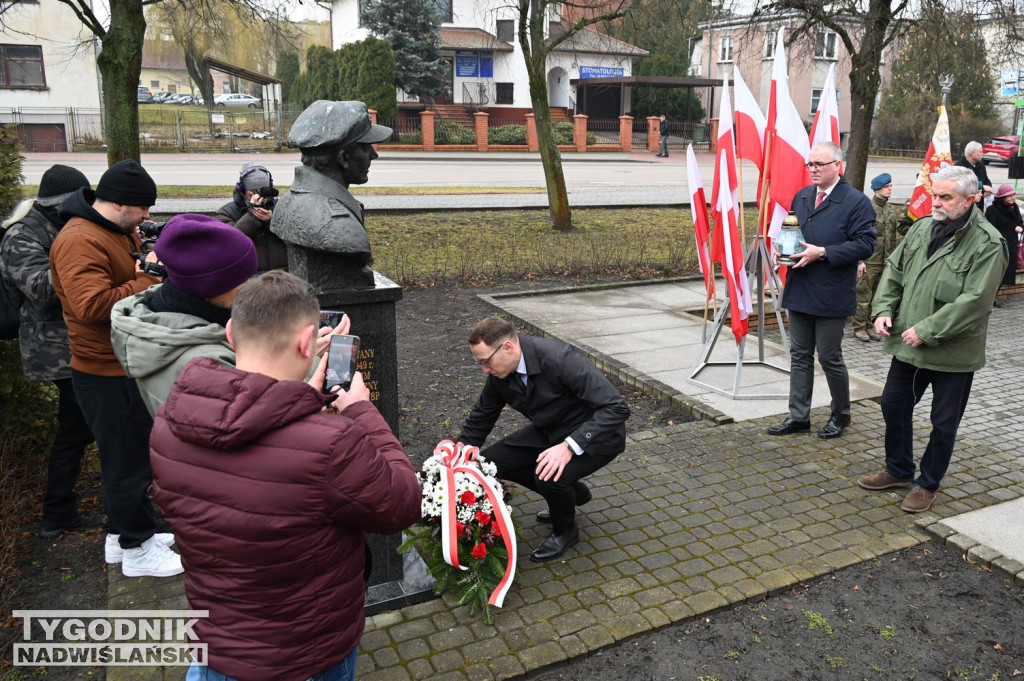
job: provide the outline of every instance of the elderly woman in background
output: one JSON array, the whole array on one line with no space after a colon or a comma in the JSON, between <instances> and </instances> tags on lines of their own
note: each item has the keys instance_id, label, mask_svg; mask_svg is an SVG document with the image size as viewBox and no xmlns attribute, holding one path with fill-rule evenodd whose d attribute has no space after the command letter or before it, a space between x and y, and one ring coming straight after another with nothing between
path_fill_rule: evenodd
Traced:
<instances>
[{"instance_id":1,"label":"elderly woman in background","mask_svg":"<svg viewBox=\"0 0 1024 681\"><path fill-rule=\"evenodd\" d=\"M1015 200L1015 190L1010 184L1002 184L997 189L993 203L985 212L985 217L997 230L1006 242L1009 258L1009 263L1002 279L1001 286L1013 286L1016 280L1018 235L1024 230L1024 221ZM1001 303L996 299L993 306L1002 307Z\"/></svg>"}]
</instances>

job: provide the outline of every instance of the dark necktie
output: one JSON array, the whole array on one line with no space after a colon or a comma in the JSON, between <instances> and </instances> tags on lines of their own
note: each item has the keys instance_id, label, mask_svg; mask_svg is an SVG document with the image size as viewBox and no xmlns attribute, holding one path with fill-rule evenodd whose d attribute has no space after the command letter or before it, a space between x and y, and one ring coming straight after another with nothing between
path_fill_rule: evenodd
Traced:
<instances>
[{"instance_id":1,"label":"dark necktie","mask_svg":"<svg viewBox=\"0 0 1024 681\"><path fill-rule=\"evenodd\" d=\"M524 376L517 371L513 374L516 385L525 393L526 391L526 384Z\"/></svg>"}]
</instances>

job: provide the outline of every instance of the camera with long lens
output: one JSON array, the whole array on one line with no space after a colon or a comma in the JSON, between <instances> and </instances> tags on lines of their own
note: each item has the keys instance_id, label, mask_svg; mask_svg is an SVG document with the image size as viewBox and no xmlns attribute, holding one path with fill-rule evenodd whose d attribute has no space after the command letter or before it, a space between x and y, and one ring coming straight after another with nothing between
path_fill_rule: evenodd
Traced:
<instances>
[{"instance_id":1,"label":"camera with long lens","mask_svg":"<svg viewBox=\"0 0 1024 681\"><path fill-rule=\"evenodd\" d=\"M257 207L271 211L275 208L279 194L278 188L270 187L262 187L254 193L262 197L262 201Z\"/></svg>"},{"instance_id":2,"label":"camera with long lens","mask_svg":"<svg viewBox=\"0 0 1024 681\"><path fill-rule=\"evenodd\" d=\"M139 225L138 230L142 241L144 245L152 244L156 242L166 223L159 223L149 220L145 220Z\"/></svg>"}]
</instances>

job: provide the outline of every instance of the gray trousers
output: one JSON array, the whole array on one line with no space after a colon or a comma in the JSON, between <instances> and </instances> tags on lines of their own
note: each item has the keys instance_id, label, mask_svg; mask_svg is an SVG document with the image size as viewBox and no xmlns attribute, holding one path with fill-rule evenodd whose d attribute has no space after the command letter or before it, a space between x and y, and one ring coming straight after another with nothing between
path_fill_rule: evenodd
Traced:
<instances>
[{"instance_id":1,"label":"gray trousers","mask_svg":"<svg viewBox=\"0 0 1024 681\"><path fill-rule=\"evenodd\" d=\"M663 156L668 156L668 136L660 136L659 147L659 153Z\"/></svg>"},{"instance_id":2,"label":"gray trousers","mask_svg":"<svg viewBox=\"0 0 1024 681\"><path fill-rule=\"evenodd\" d=\"M834 414L850 415L850 393L848 372L842 355L841 347L846 317L822 317L788 310L791 359L789 406L791 419L798 421L809 421L814 378L814 355L816 351L827 381L832 399L830 408Z\"/></svg>"}]
</instances>

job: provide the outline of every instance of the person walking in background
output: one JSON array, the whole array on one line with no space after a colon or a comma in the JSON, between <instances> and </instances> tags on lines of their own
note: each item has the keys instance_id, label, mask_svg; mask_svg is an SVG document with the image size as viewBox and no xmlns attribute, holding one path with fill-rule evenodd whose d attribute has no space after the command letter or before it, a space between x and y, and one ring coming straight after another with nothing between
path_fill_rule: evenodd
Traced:
<instances>
[{"instance_id":1,"label":"person walking in background","mask_svg":"<svg viewBox=\"0 0 1024 681\"><path fill-rule=\"evenodd\" d=\"M876 333L871 322L870 313L870 304L886 260L907 231L911 222L906 217L906 206L894 206L889 203L892 191L892 179L888 173L882 173L871 180L871 187L873 191L872 204L876 211L876 243L875 250L869 258L858 265L857 298L857 311L853 318L852 325L855 337L865 343L873 340L880 341L884 338Z\"/></svg>"},{"instance_id":2,"label":"person walking in background","mask_svg":"<svg viewBox=\"0 0 1024 681\"><path fill-rule=\"evenodd\" d=\"M249 161L242 164L238 181L234 189L232 201L221 207L215 217L221 222L234 226L251 239L256 247L259 271L263 272L275 269L288 269L287 249L283 241L269 229L273 213L273 197L264 197L260 192L267 193L267 189L273 189L273 179L268 169L254 161Z\"/></svg>"},{"instance_id":3,"label":"person walking in background","mask_svg":"<svg viewBox=\"0 0 1024 681\"><path fill-rule=\"evenodd\" d=\"M782 304L788 311L791 352L789 415L782 423L767 429L769 434L778 436L810 431L810 413L813 388L815 350L825 375L831 396L831 414L827 424L818 431L818 436L827 439L839 437L850 423L850 395L849 378L841 347L846 318L856 312L857 263L871 255L875 246L875 211L866 195L852 188L838 170L843 157L840 147L831 142L823 142L811 148L808 164L812 184L796 192L792 205L805 237L805 249L793 256L798 262L789 269Z\"/></svg>"},{"instance_id":4,"label":"person walking in background","mask_svg":"<svg viewBox=\"0 0 1024 681\"><path fill-rule=\"evenodd\" d=\"M1020 233L1024 230L1024 222L1016 202L1016 192L1010 184L1002 184L996 191L992 205L985 211L985 217L995 228L1006 242L1008 265L1001 281L1001 286L1013 286L1016 282L1017 264L1016 260L1017 245ZM994 299L993 305L998 308L1003 306L998 300Z\"/></svg>"},{"instance_id":5,"label":"person walking in background","mask_svg":"<svg viewBox=\"0 0 1024 681\"><path fill-rule=\"evenodd\" d=\"M969 169L948 167L932 175L933 216L917 221L886 263L872 306L876 331L886 338L883 349L893 356L881 399L881 408L885 423L885 470L859 478L857 484L867 490L913 487L901 504L902 510L916 514L930 509L950 462L958 429L970 395L974 372L984 366L987 328L993 300L1007 266L1003 239L975 206L977 179ZM920 462L920 473L915 480L913 410L930 384L932 390L931 433Z\"/></svg>"},{"instance_id":6,"label":"person walking in background","mask_svg":"<svg viewBox=\"0 0 1024 681\"><path fill-rule=\"evenodd\" d=\"M45 171L41 178L37 198L23 202L5 224L8 228L0 247L0 273L9 287L20 295L18 342L25 378L32 381L52 381L58 390L57 428L49 457L42 521L38 534L44 538L54 538L65 532L102 528L102 517L80 514L74 488L80 472L85 449L94 439L77 401L71 378L71 352L61 304L53 285L49 252L67 218L59 215L59 204L80 189L90 187L88 179L78 169L58 164Z\"/></svg>"},{"instance_id":7,"label":"person walking in background","mask_svg":"<svg viewBox=\"0 0 1024 681\"><path fill-rule=\"evenodd\" d=\"M669 125L666 115L662 114L660 117L659 132L660 137L659 142L659 152L655 155L658 157L669 157L668 149Z\"/></svg>"}]
</instances>

